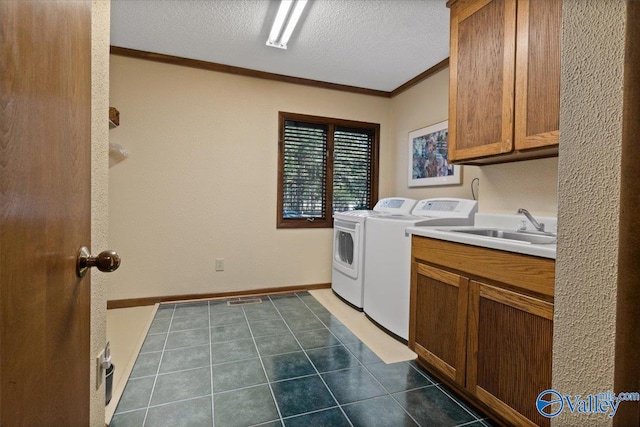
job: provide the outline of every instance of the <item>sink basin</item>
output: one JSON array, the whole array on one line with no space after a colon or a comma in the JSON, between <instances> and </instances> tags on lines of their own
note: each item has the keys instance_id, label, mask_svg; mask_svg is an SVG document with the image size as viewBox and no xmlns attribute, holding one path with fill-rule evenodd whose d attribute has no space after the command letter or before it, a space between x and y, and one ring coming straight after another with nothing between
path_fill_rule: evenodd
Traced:
<instances>
[{"instance_id":1,"label":"sink basin","mask_svg":"<svg viewBox=\"0 0 640 427\"><path fill-rule=\"evenodd\" d=\"M557 238L554 234L548 233L538 233L515 231L511 230L493 229L473 228L475 229L458 229L446 230L450 232L463 233L487 237L512 240L534 244L556 244Z\"/></svg>"}]
</instances>

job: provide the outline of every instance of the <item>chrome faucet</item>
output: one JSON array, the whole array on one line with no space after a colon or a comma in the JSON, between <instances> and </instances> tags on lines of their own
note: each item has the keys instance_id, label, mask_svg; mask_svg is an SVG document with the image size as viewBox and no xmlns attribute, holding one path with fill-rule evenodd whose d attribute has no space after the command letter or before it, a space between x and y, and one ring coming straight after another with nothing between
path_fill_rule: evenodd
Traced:
<instances>
[{"instance_id":1,"label":"chrome faucet","mask_svg":"<svg viewBox=\"0 0 640 427\"><path fill-rule=\"evenodd\" d=\"M524 214L531 223L535 228L537 230L541 232L544 232L545 226L543 223L538 223L538 222L527 210L523 208L519 208L517 212L517 213L522 214ZM526 230L526 224L523 224L518 230L522 231Z\"/></svg>"}]
</instances>

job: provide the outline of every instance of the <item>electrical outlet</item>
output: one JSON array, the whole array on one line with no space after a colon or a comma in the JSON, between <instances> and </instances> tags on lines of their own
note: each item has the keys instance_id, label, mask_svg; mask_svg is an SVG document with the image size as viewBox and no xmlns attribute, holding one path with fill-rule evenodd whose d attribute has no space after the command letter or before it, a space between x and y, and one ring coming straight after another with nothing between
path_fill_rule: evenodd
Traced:
<instances>
[{"instance_id":1,"label":"electrical outlet","mask_svg":"<svg viewBox=\"0 0 640 427\"><path fill-rule=\"evenodd\" d=\"M102 366L102 363L104 359L104 356L105 350L103 349L96 358L96 389L98 389L102 383L105 377L105 370Z\"/></svg>"},{"instance_id":2,"label":"electrical outlet","mask_svg":"<svg viewBox=\"0 0 640 427\"><path fill-rule=\"evenodd\" d=\"M216 258L215 263L215 270L218 271L224 271L224 258Z\"/></svg>"}]
</instances>

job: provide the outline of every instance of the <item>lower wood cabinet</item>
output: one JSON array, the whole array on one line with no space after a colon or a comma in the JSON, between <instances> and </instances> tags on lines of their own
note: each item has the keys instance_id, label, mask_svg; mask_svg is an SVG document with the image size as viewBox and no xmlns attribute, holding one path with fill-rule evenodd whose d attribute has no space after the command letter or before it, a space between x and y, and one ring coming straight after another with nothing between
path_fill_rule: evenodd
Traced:
<instances>
[{"instance_id":1,"label":"lower wood cabinet","mask_svg":"<svg viewBox=\"0 0 640 427\"><path fill-rule=\"evenodd\" d=\"M549 281L549 268L553 274L555 263L551 260L528 257L532 263L523 265L521 255L514 256L514 265L508 263L509 257L502 259L501 283L496 281L490 269L486 271L476 265L492 254L492 250L427 239L414 246L412 268L411 311L409 345L418 355L423 365L505 425L549 425L549 419L542 416L536 411L536 399L539 393L551 388L553 317L552 295L548 295L549 283L541 284L539 296L532 293L536 288L534 281L528 284L526 292L518 290L518 277L522 277L522 267L529 273L540 272L543 281ZM447 261L456 249L461 251L461 257L473 257L474 250L478 249L476 263L469 263L468 273L450 266L457 261ZM505 280L505 270L515 268L513 281ZM496 256L503 256L502 251L494 251ZM434 264L434 260L445 264Z\"/></svg>"},{"instance_id":2,"label":"lower wood cabinet","mask_svg":"<svg viewBox=\"0 0 640 427\"><path fill-rule=\"evenodd\" d=\"M415 287L412 297L412 304L419 308L415 310L415 334L409 338L409 345L418 356L439 370L442 374L461 386L465 386L466 372L467 312L468 300L469 280L462 276L427 265L414 263L414 274Z\"/></svg>"},{"instance_id":3,"label":"lower wood cabinet","mask_svg":"<svg viewBox=\"0 0 640 427\"><path fill-rule=\"evenodd\" d=\"M536 408L536 399L540 392L551 388L552 347L553 325L553 304L510 291L471 280L469 296L466 388L481 401L491 408L497 410L510 424L527 425L526 421L531 421L537 425L549 425L549 419L539 414Z\"/></svg>"}]
</instances>

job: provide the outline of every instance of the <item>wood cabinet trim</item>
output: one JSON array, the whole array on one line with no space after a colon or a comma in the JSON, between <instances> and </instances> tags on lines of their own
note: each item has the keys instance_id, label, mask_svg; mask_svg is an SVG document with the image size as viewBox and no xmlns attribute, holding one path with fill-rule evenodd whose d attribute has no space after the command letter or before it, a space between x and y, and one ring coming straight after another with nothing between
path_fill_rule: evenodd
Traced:
<instances>
[{"instance_id":1,"label":"wood cabinet trim","mask_svg":"<svg viewBox=\"0 0 640 427\"><path fill-rule=\"evenodd\" d=\"M552 321L553 319L553 304L534 298L504 289L500 289L493 286L482 283L479 283L479 291L480 297L490 299L499 303L505 304L515 308Z\"/></svg>"},{"instance_id":2,"label":"wood cabinet trim","mask_svg":"<svg viewBox=\"0 0 640 427\"><path fill-rule=\"evenodd\" d=\"M456 334L456 350L457 348L456 361L457 368L455 380L462 387L466 386L467 371L467 347L468 325L469 291L469 279L461 275L458 279L459 285L458 312Z\"/></svg>"},{"instance_id":3,"label":"wood cabinet trim","mask_svg":"<svg viewBox=\"0 0 640 427\"><path fill-rule=\"evenodd\" d=\"M546 158L558 156L558 144L551 146L541 146L537 148L532 147L526 150L518 150L504 154L481 158L476 158L465 160L456 161L455 164L474 165L478 166L500 164L518 161Z\"/></svg>"},{"instance_id":4,"label":"wood cabinet trim","mask_svg":"<svg viewBox=\"0 0 640 427\"><path fill-rule=\"evenodd\" d=\"M485 144L481 146L465 148L455 148L455 151L448 155L452 162L463 160L470 160L498 155L507 154L512 152L512 140L509 138L498 142ZM449 134L451 136L451 130ZM452 144L451 146L456 146Z\"/></svg>"},{"instance_id":5,"label":"wood cabinet trim","mask_svg":"<svg viewBox=\"0 0 640 427\"><path fill-rule=\"evenodd\" d=\"M439 281L447 284L452 286L459 287L460 285L460 276L456 274L443 270L424 264L417 263L418 274L426 275L431 277Z\"/></svg>"},{"instance_id":6,"label":"wood cabinet trim","mask_svg":"<svg viewBox=\"0 0 640 427\"><path fill-rule=\"evenodd\" d=\"M506 421L509 425L527 427L537 427L537 425L488 392L480 387L476 387L474 393L481 401L496 412L500 414L504 421ZM535 401L530 404L535 405Z\"/></svg>"},{"instance_id":7,"label":"wood cabinet trim","mask_svg":"<svg viewBox=\"0 0 640 427\"><path fill-rule=\"evenodd\" d=\"M457 373L455 368L451 366L422 346L420 344L416 343L413 350L417 355L437 369L444 375L453 381L457 381Z\"/></svg>"},{"instance_id":8,"label":"wood cabinet trim","mask_svg":"<svg viewBox=\"0 0 640 427\"><path fill-rule=\"evenodd\" d=\"M560 55L560 29L554 26L560 24L554 20L536 20L532 21L531 14L546 12L549 16L560 19L561 11L560 0L549 0L545 2L532 2L528 0L518 0L517 26L516 73L515 98L516 112L514 132L514 142L516 150L525 150L542 147L557 145L559 141L559 130L539 129L535 131L530 130L529 114L532 107L529 101L529 90L540 91L546 95L546 100L555 99L559 102L559 93L547 92L551 87L545 85L541 88L535 85L536 80L551 78L555 81L559 81ZM535 73L535 68L530 71L531 46L538 46L537 52L543 49L546 56L546 73L542 76ZM531 26L543 21L548 25L552 26L552 31L547 31L546 34L554 34L553 30L558 31L557 41L552 38L544 39L537 44L532 45L531 35L535 38L535 29L532 33ZM559 103L548 104L544 106L559 117ZM538 28L538 33L543 30ZM535 56L536 49L532 52ZM541 106L537 103L534 107ZM530 87L533 81L534 86Z\"/></svg>"},{"instance_id":9,"label":"wood cabinet trim","mask_svg":"<svg viewBox=\"0 0 640 427\"><path fill-rule=\"evenodd\" d=\"M473 279L490 280L511 286L520 290L527 291L545 298L551 302L554 294L555 266L554 260L457 243L450 242L419 236L412 236L412 257L417 260L428 260L424 262L451 269L466 275Z\"/></svg>"},{"instance_id":10,"label":"wood cabinet trim","mask_svg":"<svg viewBox=\"0 0 640 427\"><path fill-rule=\"evenodd\" d=\"M448 137L448 158L450 162L455 161L457 135L455 124L457 119L457 92L458 70L458 38L453 36L458 33L458 21L455 16L452 8L450 23L450 46L449 77L450 81L449 86L449 99L448 118L449 122Z\"/></svg>"},{"instance_id":11,"label":"wood cabinet trim","mask_svg":"<svg viewBox=\"0 0 640 427\"><path fill-rule=\"evenodd\" d=\"M463 21L468 18L493 1L494 0L478 0L476 1L458 1L452 11L452 13L455 13L455 17L459 22Z\"/></svg>"},{"instance_id":12,"label":"wood cabinet trim","mask_svg":"<svg viewBox=\"0 0 640 427\"><path fill-rule=\"evenodd\" d=\"M502 143L511 150L515 148L513 141L515 110L514 100L515 94L515 81L516 39L516 0L504 0L504 39L503 82L502 127Z\"/></svg>"},{"instance_id":13,"label":"wood cabinet trim","mask_svg":"<svg viewBox=\"0 0 640 427\"><path fill-rule=\"evenodd\" d=\"M523 150L541 147L547 147L555 144L556 146L559 142L559 131L553 131L549 132L533 135L525 136L518 141L518 149L523 149ZM526 124L522 126L526 128Z\"/></svg>"},{"instance_id":14,"label":"wood cabinet trim","mask_svg":"<svg viewBox=\"0 0 640 427\"><path fill-rule=\"evenodd\" d=\"M473 332L478 330L479 324L479 299L478 282L471 281L469 284L468 307L467 345L466 347L467 351L466 370L467 374L466 383L466 389L473 393L477 387L478 344L478 334Z\"/></svg>"},{"instance_id":15,"label":"wood cabinet trim","mask_svg":"<svg viewBox=\"0 0 640 427\"><path fill-rule=\"evenodd\" d=\"M411 277L410 288L409 326L408 343L408 347L415 350L416 346L416 339L417 309L417 292L418 272L418 268L419 264L412 260L410 267L411 271L410 272Z\"/></svg>"},{"instance_id":16,"label":"wood cabinet trim","mask_svg":"<svg viewBox=\"0 0 640 427\"><path fill-rule=\"evenodd\" d=\"M529 0L518 0L517 29L515 66L517 71L515 77L515 94L516 98L515 107L515 115L514 138L516 142L517 148L522 148L522 144L526 140L527 118L527 111L528 107L527 98L527 85L528 67L529 45Z\"/></svg>"}]
</instances>

